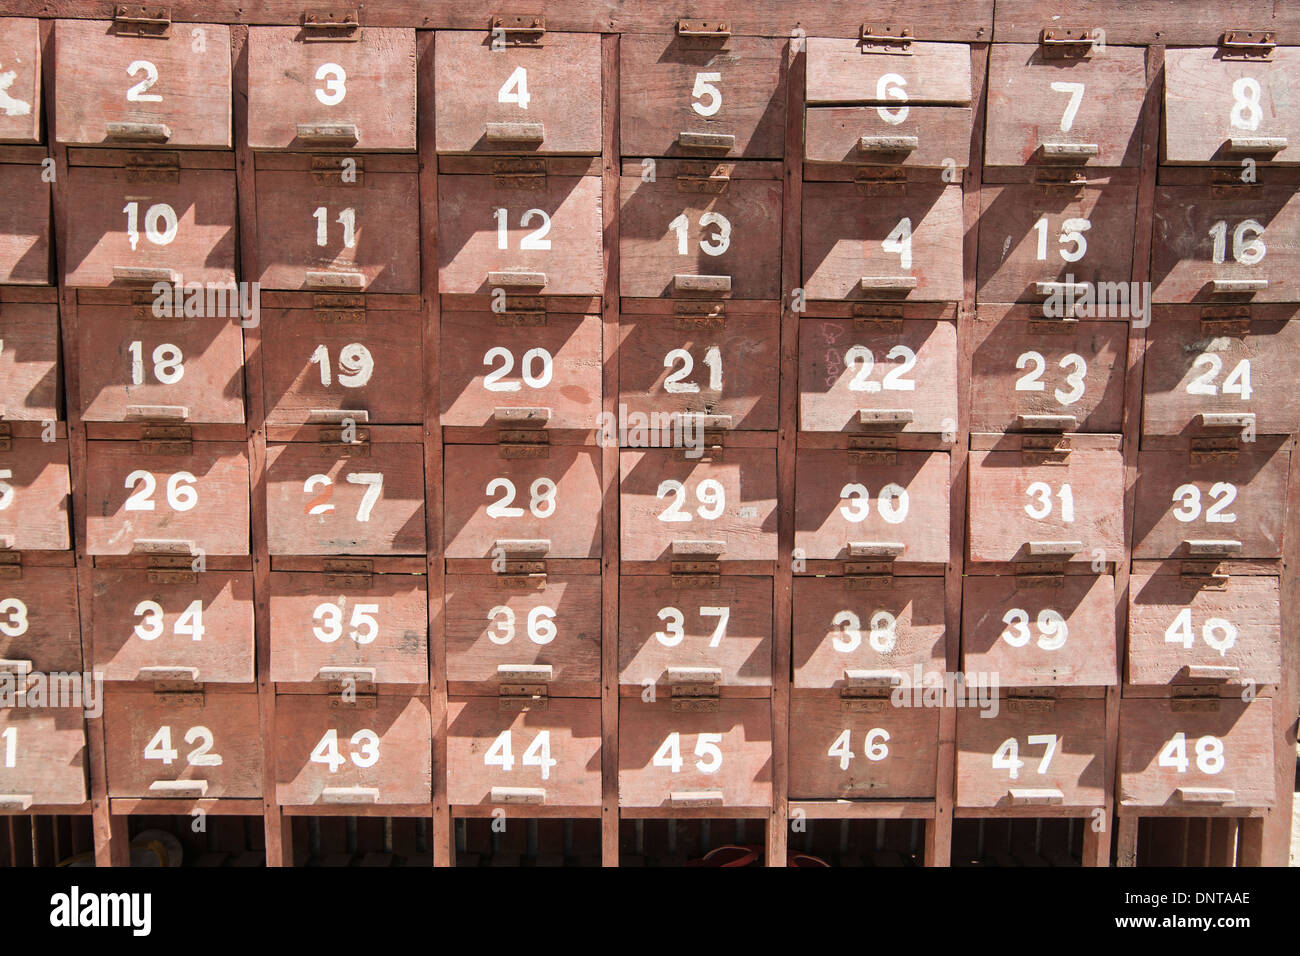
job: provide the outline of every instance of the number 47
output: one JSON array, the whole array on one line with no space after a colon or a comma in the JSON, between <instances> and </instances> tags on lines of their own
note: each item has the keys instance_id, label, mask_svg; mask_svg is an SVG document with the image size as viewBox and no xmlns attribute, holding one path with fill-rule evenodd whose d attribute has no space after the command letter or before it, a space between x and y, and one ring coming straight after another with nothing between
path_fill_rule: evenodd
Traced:
<instances>
[{"instance_id":1,"label":"number 47","mask_svg":"<svg viewBox=\"0 0 1300 956\"><path fill-rule=\"evenodd\" d=\"M1016 738L1007 738L999 747L992 758L992 767L996 769L1007 769L1011 779L1018 779L1020 768L1025 765L1025 761L1019 759L1019 747ZM1059 743L1058 736L1051 734L1036 734L1027 736L1027 746L1045 745L1046 749L1037 768L1038 775L1047 773Z\"/></svg>"}]
</instances>

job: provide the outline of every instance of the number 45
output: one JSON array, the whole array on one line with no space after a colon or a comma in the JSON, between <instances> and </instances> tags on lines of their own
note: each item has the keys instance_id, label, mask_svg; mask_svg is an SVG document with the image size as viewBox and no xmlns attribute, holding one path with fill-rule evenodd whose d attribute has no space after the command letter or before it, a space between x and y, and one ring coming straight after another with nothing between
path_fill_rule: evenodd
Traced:
<instances>
[{"instance_id":1,"label":"number 45","mask_svg":"<svg viewBox=\"0 0 1300 956\"><path fill-rule=\"evenodd\" d=\"M707 774L715 773L722 766L723 754L718 745L723 740L723 735L718 733L700 733L697 737L697 741L694 753L697 758L695 766L699 772ZM668 767L672 773L679 773L683 766L679 732L672 732L666 738L653 756L653 765L657 767Z\"/></svg>"}]
</instances>

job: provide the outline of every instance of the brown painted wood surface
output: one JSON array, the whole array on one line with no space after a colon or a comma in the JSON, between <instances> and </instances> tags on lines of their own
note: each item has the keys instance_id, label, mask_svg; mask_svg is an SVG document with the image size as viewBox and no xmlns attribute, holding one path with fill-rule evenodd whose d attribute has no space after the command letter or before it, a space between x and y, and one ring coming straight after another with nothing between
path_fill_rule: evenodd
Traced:
<instances>
[{"instance_id":1,"label":"brown painted wood surface","mask_svg":"<svg viewBox=\"0 0 1300 956\"><path fill-rule=\"evenodd\" d=\"M8 420L43 421L57 418L62 395L59 360L58 308L53 304L31 303L4 303L0 308L0 403L3 407L3 418Z\"/></svg>"},{"instance_id":2,"label":"brown painted wood surface","mask_svg":"<svg viewBox=\"0 0 1300 956\"><path fill-rule=\"evenodd\" d=\"M806 98L809 104L858 102L886 104L893 110L903 103L966 105L971 101L970 48L960 44L914 42L906 55L863 52L860 41L809 35L807 42ZM887 86L905 92L905 97L893 92L881 92L882 78L890 74L901 77L902 82L895 80Z\"/></svg>"},{"instance_id":3,"label":"brown painted wood surface","mask_svg":"<svg viewBox=\"0 0 1300 956\"><path fill-rule=\"evenodd\" d=\"M21 578L0 582L0 659L30 661L32 672L82 672L81 621L78 606L67 598L75 588L76 576L72 568L24 568Z\"/></svg>"},{"instance_id":4,"label":"brown painted wood surface","mask_svg":"<svg viewBox=\"0 0 1300 956\"><path fill-rule=\"evenodd\" d=\"M31 144L40 142L41 118L41 77L42 71L40 35L41 21L33 18L14 17L0 20L0 71L14 75L6 81L5 94L7 99L0 111L0 141Z\"/></svg>"},{"instance_id":5,"label":"brown painted wood surface","mask_svg":"<svg viewBox=\"0 0 1300 956\"><path fill-rule=\"evenodd\" d=\"M43 177L44 171L40 165L30 164L0 163L0 187L7 197L3 214L0 214L0 281L17 284L41 285L50 282L50 249L51 229L49 185Z\"/></svg>"},{"instance_id":6,"label":"brown painted wood surface","mask_svg":"<svg viewBox=\"0 0 1300 956\"><path fill-rule=\"evenodd\" d=\"M968 107L924 106L913 107L897 123L898 110L889 106L884 114L875 106L825 106L807 108L804 159L811 163L881 164L926 169L960 169L968 165L972 119L972 112ZM916 137L917 147L904 153L874 152L861 148L862 137L898 137Z\"/></svg>"},{"instance_id":7,"label":"brown painted wood surface","mask_svg":"<svg viewBox=\"0 0 1300 956\"><path fill-rule=\"evenodd\" d=\"M34 439L12 439L10 450L0 452L0 473L4 473L5 488L0 489L0 500L6 499L4 508L0 509L0 540L6 541L6 548L23 550L65 550L71 547L69 520L70 477L69 472L69 447L66 438L48 442Z\"/></svg>"},{"instance_id":8,"label":"brown painted wood surface","mask_svg":"<svg viewBox=\"0 0 1300 956\"><path fill-rule=\"evenodd\" d=\"M0 734L11 729L16 732L5 740L15 739L15 765L8 768L0 761L0 793L31 797L32 805L80 805L87 799L86 774L86 736L82 708L65 706L50 708L0 708Z\"/></svg>"}]
</instances>

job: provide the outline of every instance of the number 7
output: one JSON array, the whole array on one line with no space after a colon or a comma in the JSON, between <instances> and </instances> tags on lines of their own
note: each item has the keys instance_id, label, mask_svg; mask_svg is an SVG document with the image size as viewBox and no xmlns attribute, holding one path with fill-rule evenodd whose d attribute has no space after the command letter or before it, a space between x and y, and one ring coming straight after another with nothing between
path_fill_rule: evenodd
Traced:
<instances>
[{"instance_id":1,"label":"number 7","mask_svg":"<svg viewBox=\"0 0 1300 956\"><path fill-rule=\"evenodd\" d=\"M1071 130L1085 91L1085 84L1078 82L1053 81L1050 86L1054 92L1071 94L1060 122L1060 131L1067 131Z\"/></svg>"},{"instance_id":2,"label":"number 7","mask_svg":"<svg viewBox=\"0 0 1300 956\"><path fill-rule=\"evenodd\" d=\"M358 508L356 520L363 522L370 521L371 511L381 495L383 483L383 473L354 473L346 476L345 480L349 483L367 486Z\"/></svg>"},{"instance_id":3,"label":"number 7","mask_svg":"<svg viewBox=\"0 0 1300 956\"><path fill-rule=\"evenodd\" d=\"M1045 774L1049 767L1054 756L1058 742L1058 736L1051 734L1028 735L1027 742L1030 746L1042 744L1047 748L1037 769L1037 774Z\"/></svg>"}]
</instances>

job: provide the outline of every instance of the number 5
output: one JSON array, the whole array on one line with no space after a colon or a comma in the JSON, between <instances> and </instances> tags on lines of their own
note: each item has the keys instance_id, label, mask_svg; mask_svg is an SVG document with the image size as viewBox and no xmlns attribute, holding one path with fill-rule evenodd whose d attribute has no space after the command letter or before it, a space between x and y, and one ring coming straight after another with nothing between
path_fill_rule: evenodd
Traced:
<instances>
[{"instance_id":1,"label":"number 5","mask_svg":"<svg viewBox=\"0 0 1300 956\"><path fill-rule=\"evenodd\" d=\"M722 78L721 73L715 72L697 73L692 91L692 97L701 97L706 98L706 102L692 102L692 108L698 114L706 117L715 115L719 110L722 104L722 98L719 89L711 84L720 82Z\"/></svg>"}]
</instances>

